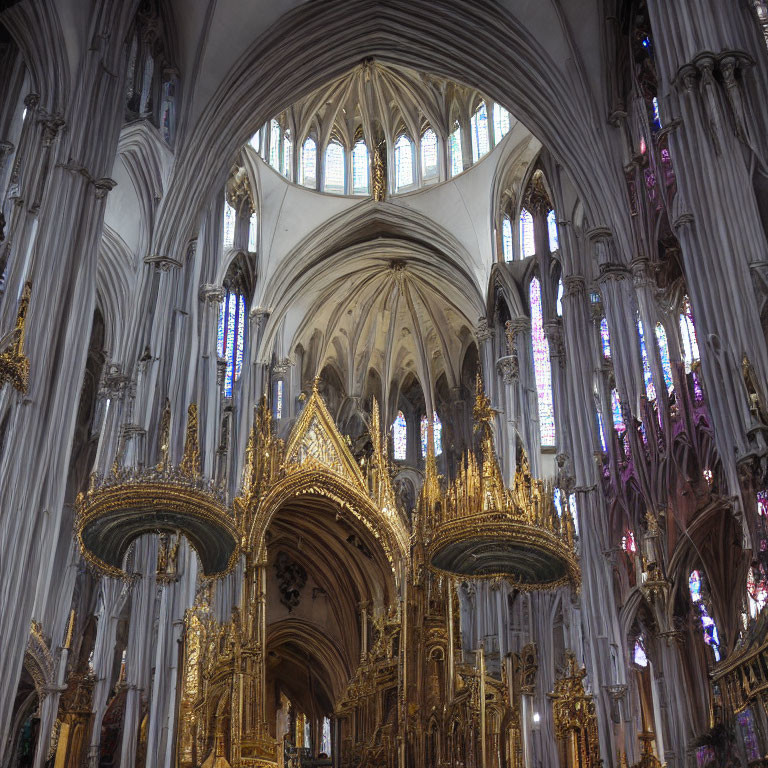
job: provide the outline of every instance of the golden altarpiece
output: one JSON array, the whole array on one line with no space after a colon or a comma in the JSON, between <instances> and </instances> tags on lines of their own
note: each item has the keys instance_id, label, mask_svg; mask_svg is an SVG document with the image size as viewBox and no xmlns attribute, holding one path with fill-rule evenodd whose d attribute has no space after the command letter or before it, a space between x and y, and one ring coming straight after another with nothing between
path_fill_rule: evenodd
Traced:
<instances>
[{"instance_id":1,"label":"golden altarpiece","mask_svg":"<svg viewBox=\"0 0 768 768\"><path fill-rule=\"evenodd\" d=\"M200 477L195 406L189 408L184 456L177 468L168 466L168 408L160 429L160 464L139 476L128 476L116 467L109 478L95 481L78 502L77 533L87 560L103 571L117 575L128 544L141 530L186 535L198 552L204 574L197 599L186 615L176 741L176 764L180 767L301 765L301 749L289 750L277 733L280 702L276 692L270 646L278 640L270 619L270 550L275 522L281 514L289 526L321 509L327 514L326 527L338 524L355 533L346 539L379 565L383 580L374 599L361 603L348 632L358 638L359 658L333 703L334 738L334 766L461 766L467 768L517 768L525 763L521 698L533 692L537 670L537 647L532 644L504 657L495 675L489 672L483 648L463 648L456 582L468 578L510 579L521 591L569 585L578 590L580 577L571 518L556 514L552 488L532 478L523 454L511 489L504 485L494 446L491 409L479 380L474 414L479 450L467 452L452 483L439 476L432 447L428 450L424 483L411 521L397 505L388 453L377 404L373 402L367 450L356 458L331 417L315 385L286 441L276 437L266 399L257 408L248 442L240 494L227 509L220 493ZM594 708L573 662L551 696L564 768L599 765ZM223 624L214 618L211 577L234 571L242 576L239 606ZM294 712L292 744L301 743L305 714ZM328 551L328 568L345 568Z\"/></svg>"}]
</instances>

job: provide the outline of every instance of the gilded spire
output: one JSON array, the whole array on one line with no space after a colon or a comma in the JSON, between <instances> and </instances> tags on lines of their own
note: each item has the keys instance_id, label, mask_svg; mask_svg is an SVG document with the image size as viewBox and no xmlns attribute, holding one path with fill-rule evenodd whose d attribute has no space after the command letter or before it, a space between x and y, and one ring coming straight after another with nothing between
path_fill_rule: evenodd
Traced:
<instances>
[{"instance_id":1,"label":"gilded spire","mask_svg":"<svg viewBox=\"0 0 768 768\"><path fill-rule=\"evenodd\" d=\"M159 458L157 468L157 472L163 472L168 465L170 441L170 429L171 413L170 400L166 398L161 417L158 440L158 450Z\"/></svg>"},{"instance_id":2,"label":"gilded spire","mask_svg":"<svg viewBox=\"0 0 768 768\"><path fill-rule=\"evenodd\" d=\"M198 408L196 403L191 403L188 408L186 432L184 451L179 468L181 473L194 478L198 477L201 473L198 431Z\"/></svg>"},{"instance_id":3,"label":"gilded spire","mask_svg":"<svg viewBox=\"0 0 768 768\"><path fill-rule=\"evenodd\" d=\"M31 283L26 281L21 295L14 329L6 338L5 346L0 354L0 384L8 382L20 393L26 394L28 388L30 363L23 351L25 333L26 317L31 295Z\"/></svg>"}]
</instances>

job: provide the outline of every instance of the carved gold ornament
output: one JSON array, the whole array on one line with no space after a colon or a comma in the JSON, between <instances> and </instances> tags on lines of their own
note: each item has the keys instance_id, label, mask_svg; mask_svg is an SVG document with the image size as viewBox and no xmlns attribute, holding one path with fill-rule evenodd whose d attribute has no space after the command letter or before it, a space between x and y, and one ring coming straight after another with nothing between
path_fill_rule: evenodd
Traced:
<instances>
[{"instance_id":1,"label":"carved gold ornament","mask_svg":"<svg viewBox=\"0 0 768 768\"><path fill-rule=\"evenodd\" d=\"M25 395L28 389L30 366L29 360L23 351L25 332L26 317L31 295L31 283L27 282L24 286L19 303L15 327L4 339L0 340L0 384L9 383L19 392Z\"/></svg>"}]
</instances>

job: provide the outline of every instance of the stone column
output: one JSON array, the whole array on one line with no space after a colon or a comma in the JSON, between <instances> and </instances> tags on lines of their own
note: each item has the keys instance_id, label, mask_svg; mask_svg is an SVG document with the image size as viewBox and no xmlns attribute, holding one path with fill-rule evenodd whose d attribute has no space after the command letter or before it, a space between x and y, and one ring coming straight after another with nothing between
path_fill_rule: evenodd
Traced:
<instances>
[{"instance_id":1,"label":"stone column","mask_svg":"<svg viewBox=\"0 0 768 768\"><path fill-rule=\"evenodd\" d=\"M94 10L85 38L93 42L84 50L67 113L72 119L62 141L54 141L55 115L50 115L52 123L39 125L41 174L39 184L26 188L34 209L37 205L37 226L16 240L12 253L6 297L0 315L0 327L4 333L11 329L23 283L32 282L32 296L26 320L25 352L30 362L30 383L24 397L6 384L0 396L0 417L9 416L6 444L0 465L0 505L5 512L0 523L0 551L4 552L1 580L0 612L16 619L5 628L0 666L0 743L5 742L15 692L21 668L37 578L48 576L45 572L58 537L81 383L83 379L95 299L96 271L106 194L115 183L109 178L123 116L124 41L138 2L109 0ZM7 11L3 20L10 26L24 24L23 9L15 6ZM63 94L43 93L40 100L49 111L63 98Z\"/></svg>"}]
</instances>

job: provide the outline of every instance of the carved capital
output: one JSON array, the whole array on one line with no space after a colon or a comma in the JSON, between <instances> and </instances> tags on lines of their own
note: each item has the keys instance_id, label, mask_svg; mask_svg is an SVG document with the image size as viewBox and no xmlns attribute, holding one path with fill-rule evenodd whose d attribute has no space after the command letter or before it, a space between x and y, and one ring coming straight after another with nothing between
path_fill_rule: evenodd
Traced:
<instances>
[{"instance_id":1,"label":"carved capital","mask_svg":"<svg viewBox=\"0 0 768 768\"><path fill-rule=\"evenodd\" d=\"M24 106L29 110L35 109L39 103L40 99L39 93L30 92L24 99Z\"/></svg>"},{"instance_id":2,"label":"carved capital","mask_svg":"<svg viewBox=\"0 0 768 768\"><path fill-rule=\"evenodd\" d=\"M278 361L273 367L273 373L278 376L283 376L287 374L293 364L293 361L286 357Z\"/></svg>"},{"instance_id":3,"label":"carved capital","mask_svg":"<svg viewBox=\"0 0 768 768\"><path fill-rule=\"evenodd\" d=\"M496 365L497 371L502 377L506 384L511 384L519 380L519 363L517 354L514 352L510 355L499 359Z\"/></svg>"},{"instance_id":4,"label":"carved capital","mask_svg":"<svg viewBox=\"0 0 768 768\"><path fill-rule=\"evenodd\" d=\"M199 294L199 298L201 302L206 303L220 304L223 300L225 296L225 289L220 285L208 283L200 285Z\"/></svg>"},{"instance_id":5,"label":"carved capital","mask_svg":"<svg viewBox=\"0 0 768 768\"><path fill-rule=\"evenodd\" d=\"M492 328L490 328L487 318L484 317L479 319L476 328L476 334L478 341L483 342L492 338L494 334Z\"/></svg>"}]
</instances>

